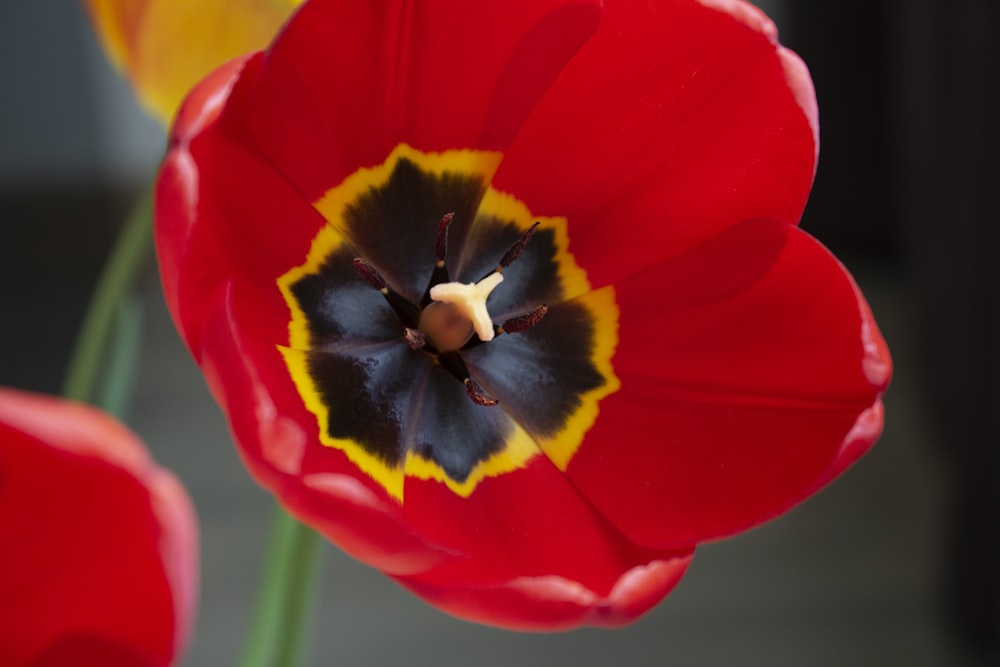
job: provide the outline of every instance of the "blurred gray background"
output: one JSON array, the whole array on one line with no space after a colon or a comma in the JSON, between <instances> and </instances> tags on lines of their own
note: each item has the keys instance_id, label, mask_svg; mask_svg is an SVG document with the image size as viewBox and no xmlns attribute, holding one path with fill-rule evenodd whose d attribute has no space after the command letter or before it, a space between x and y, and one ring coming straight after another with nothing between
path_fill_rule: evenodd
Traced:
<instances>
[{"instance_id":1,"label":"blurred gray background","mask_svg":"<svg viewBox=\"0 0 1000 667\"><path fill-rule=\"evenodd\" d=\"M844 477L789 515L734 540L703 546L675 593L645 618L625 630L528 635L477 627L436 612L370 569L327 546L310 641L310 666L492 665L605 667L609 665L970 666L996 664L998 639L997 535L1000 410L996 346L1000 329L998 154L996 57L988 38L997 21L994 1L943 3L864 0L760 1L778 24L785 43L802 53L814 73L820 104L824 147L816 187L803 225L841 256L864 290L894 354L896 375L887 397L886 433L875 449ZM157 124L138 110L126 85L108 65L76 0L2 0L0 18L0 384L58 393L72 341L102 262L135 198L152 179L166 138ZM145 276L145 333L130 421L159 459L185 482L199 511L202 529L202 591L197 633L184 665L195 667L236 664L249 625L274 505L244 474L219 413L168 319L151 261Z\"/></svg>"}]
</instances>

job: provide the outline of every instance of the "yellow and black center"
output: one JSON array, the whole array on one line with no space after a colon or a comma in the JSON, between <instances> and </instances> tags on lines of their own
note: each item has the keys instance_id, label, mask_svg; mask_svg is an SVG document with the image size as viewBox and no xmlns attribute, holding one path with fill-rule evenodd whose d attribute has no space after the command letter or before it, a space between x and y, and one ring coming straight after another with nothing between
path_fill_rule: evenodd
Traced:
<instances>
[{"instance_id":1,"label":"yellow and black center","mask_svg":"<svg viewBox=\"0 0 1000 667\"><path fill-rule=\"evenodd\" d=\"M380 166L358 170L314 204L329 222L318 234L304 263L277 279L291 312L289 347L280 348L292 378L307 408L316 416L319 442L340 450L402 502L405 476L438 480L460 495L469 495L483 478L508 473L543 454L564 470L597 416L599 401L619 387L610 362L617 342L618 312L612 287L591 290L585 274L569 253L565 218L534 218L522 202L489 186L500 154L465 150L426 154L400 144Z\"/></svg>"}]
</instances>

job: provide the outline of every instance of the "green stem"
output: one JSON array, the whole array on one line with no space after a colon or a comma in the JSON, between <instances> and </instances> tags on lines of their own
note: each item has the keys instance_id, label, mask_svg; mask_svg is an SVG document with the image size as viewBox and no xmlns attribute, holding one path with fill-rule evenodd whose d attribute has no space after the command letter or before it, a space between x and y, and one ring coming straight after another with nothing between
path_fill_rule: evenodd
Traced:
<instances>
[{"instance_id":1,"label":"green stem","mask_svg":"<svg viewBox=\"0 0 1000 667\"><path fill-rule=\"evenodd\" d=\"M138 335L138 328L127 321L130 316L121 314L122 302L131 289L152 244L152 189L138 202L119 236L97 284L75 344L64 383L62 393L67 398L83 401L94 401L102 362L108 347L108 341L117 317L119 325L131 326L133 334ZM123 380L130 376L120 372L117 376ZM127 390L118 389L109 392L127 393ZM126 342L123 347L128 350L130 343Z\"/></svg>"},{"instance_id":2,"label":"green stem","mask_svg":"<svg viewBox=\"0 0 1000 667\"><path fill-rule=\"evenodd\" d=\"M122 419L127 412L131 401L141 344L143 305L142 299L134 291L126 294L116 309L113 334L110 338L100 386L92 402L106 412Z\"/></svg>"},{"instance_id":3,"label":"green stem","mask_svg":"<svg viewBox=\"0 0 1000 667\"><path fill-rule=\"evenodd\" d=\"M263 584L259 594L254 620L241 663L242 667L296 667L301 662L306 626L306 618L314 588L313 578L318 562L320 539L317 533L297 521L279 507L276 514Z\"/></svg>"}]
</instances>

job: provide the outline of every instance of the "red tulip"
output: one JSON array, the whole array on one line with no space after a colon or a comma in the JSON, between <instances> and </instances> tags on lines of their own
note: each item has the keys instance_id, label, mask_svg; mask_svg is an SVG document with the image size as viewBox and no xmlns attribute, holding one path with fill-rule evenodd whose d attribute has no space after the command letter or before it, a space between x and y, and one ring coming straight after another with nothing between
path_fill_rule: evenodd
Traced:
<instances>
[{"instance_id":1,"label":"red tulip","mask_svg":"<svg viewBox=\"0 0 1000 667\"><path fill-rule=\"evenodd\" d=\"M0 562L0 665L50 667L97 665L104 667L168 666L184 648L193 619L197 585L196 520L189 500L178 480L155 464L136 437L111 417L81 404L0 388L0 520L5 536Z\"/></svg>"},{"instance_id":2,"label":"red tulip","mask_svg":"<svg viewBox=\"0 0 1000 667\"><path fill-rule=\"evenodd\" d=\"M887 350L861 294L836 258L795 226L811 187L817 150L817 115L810 77L798 57L778 45L772 23L741 0L582 1L432 2L308 2L268 50L220 69L196 89L181 110L158 185L156 230L162 278L172 315L228 418L250 472L295 514L349 552L451 614L505 627L543 629L627 623L651 607L676 584L698 543L741 531L781 514L839 474L874 442L883 424L880 397L891 374Z\"/></svg>"}]
</instances>

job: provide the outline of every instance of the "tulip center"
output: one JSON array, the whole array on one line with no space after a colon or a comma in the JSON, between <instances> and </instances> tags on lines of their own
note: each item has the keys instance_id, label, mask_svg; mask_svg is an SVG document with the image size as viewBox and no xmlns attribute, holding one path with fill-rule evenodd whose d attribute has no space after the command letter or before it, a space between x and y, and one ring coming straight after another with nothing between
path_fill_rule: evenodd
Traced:
<instances>
[{"instance_id":1,"label":"tulip center","mask_svg":"<svg viewBox=\"0 0 1000 667\"><path fill-rule=\"evenodd\" d=\"M490 342L498 334L523 332L535 326L547 312L547 307L543 305L526 314L508 320L499 326L492 321L486 301L504 279L503 272L521 255L538 228L538 221L521 234L503 255L493 271L478 281L467 283L449 280L446 262L449 229L456 214L448 213L441 218L436 237L436 262L419 308L406 302L404 298L390 287L377 269L363 258L355 257L352 263L359 276L382 294L401 320L401 339L414 351L420 350L429 354L463 384L470 399L480 406L496 406L499 401L486 393L478 382L472 378L461 356L452 354L471 345Z\"/></svg>"},{"instance_id":2,"label":"tulip center","mask_svg":"<svg viewBox=\"0 0 1000 667\"><path fill-rule=\"evenodd\" d=\"M610 362L617 342L618 312L612 287L594 290L570 253L566 219L533 215L521 201L488 185L501 157L493 153L459 150L430 154L399 145L382 165L357 171L313 204L328 222L318 232L302 264L290 269L276 280L290 312L288 345L279 347L305 409L316 417L318 442L339 451L401 502L407 479L435 480L466 497L484 479L522 468L540 454L565 469L597 416L598 402L619 387ZM330 456L321 449L310 455Z\"/></svg>"}]
</instances>

